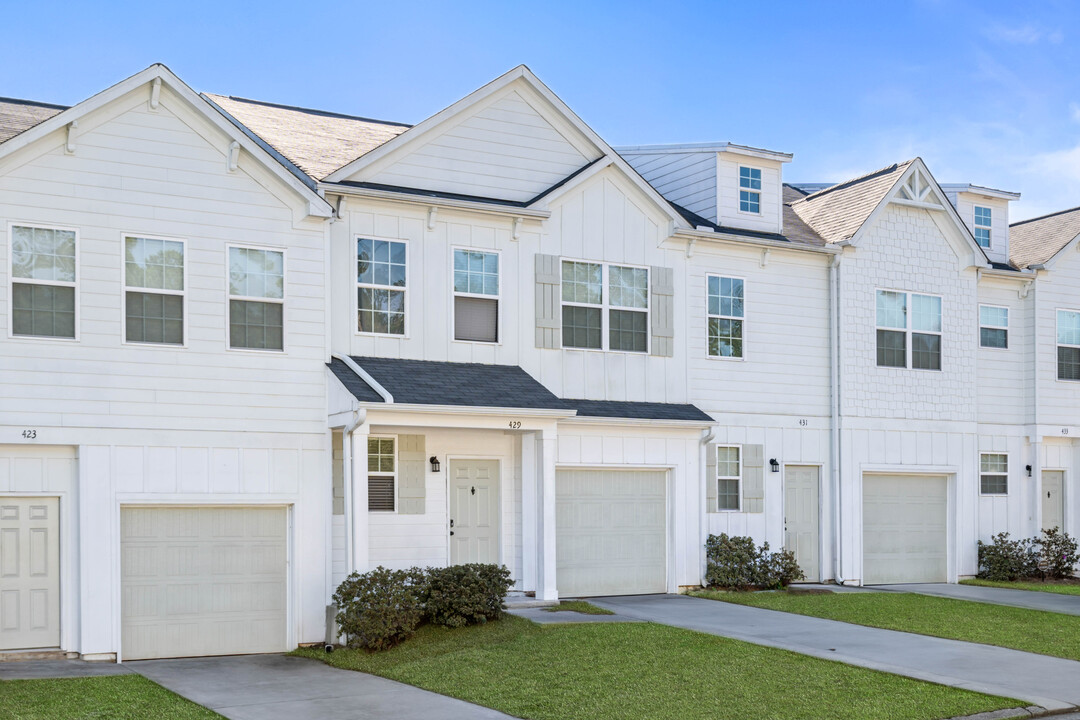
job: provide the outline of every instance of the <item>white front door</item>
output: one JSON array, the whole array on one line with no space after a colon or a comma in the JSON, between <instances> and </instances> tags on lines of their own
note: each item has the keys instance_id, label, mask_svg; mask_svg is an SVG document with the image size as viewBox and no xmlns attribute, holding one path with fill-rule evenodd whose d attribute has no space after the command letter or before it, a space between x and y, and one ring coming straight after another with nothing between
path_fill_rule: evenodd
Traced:
<instances>
[{"instance_id":1,"label":"white front door","mask_svg":"<svg viewBox=\"0 0 1080 720\"><path fill-rule=\"evenodd\" d=\"M819 582L819 469L815 466L785 466L785 531L784 548L793 552L807 582Z\"/></svg>"},{"instance_id":2,"label":"white front door","mask_svg":"<svg viewBox=\"0 0 1080 720\"><path fill-rule=\"evenodd\" d=\"M499 462L495 460L453 460L449 463L450 483L450 560L452 565L471 563L499 563Z\"/></svg>"},{"instance_id":3,"label":"white front door","mask_svg":"<svg viewBox=\"0 0 1080 720\"><path fill-rule=\"evenodd\" d=\"M1063 531L1064 527L1063 509L1064 471L1042 471L1042 528L1046 530L1057 528Z\"/></svg>"},{"instance_id":4,"label":"white front door","mask_svg":"<svg viewBox=\"0 0 1080 720\"><path fill-rule=\"evenodd\" d=\"M60 641L59 584L59 499L54 497L0 497L0 650L59 647Z\"/></svg>"}]
</instances>

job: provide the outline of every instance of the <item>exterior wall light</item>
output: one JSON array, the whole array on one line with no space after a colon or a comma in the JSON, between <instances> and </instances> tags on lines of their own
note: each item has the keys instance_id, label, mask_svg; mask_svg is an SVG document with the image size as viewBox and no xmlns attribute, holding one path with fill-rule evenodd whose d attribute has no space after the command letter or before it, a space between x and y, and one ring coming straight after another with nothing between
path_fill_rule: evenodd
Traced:
<instances>
[{"instance_id":1,"label":"exterior wall light","mask_svg":"<svg viewBox=\"0 0 1080 720\"><path fill-rule=\"evenodd\" d=\"M775 473L779 472L780 467L777 459L774 458L769 460L769 464L770 466L771 472Z\"/></svg>"},{"instance_id":2,"label":"exterior wall light","mask_svg":"<svg viewBox=\"0 0 1080 720\"><path fill-rule=\"evenodd\" d=\"M433 473L437 473L440 472L440 464L436 456L431 456L429 460L431 467Z\"/></svg>"},{"instance_id":3,"label":"exterior wall light","mask_svg":"<svg viewBox=\"0 0 1080 720\"><path fill-rule=\"evenodd\" d=\"M1025 466L1027 477L1032 477L1032 469L1033 471L1032 465L1027 465Z\"/></svg>"}]
</instances>

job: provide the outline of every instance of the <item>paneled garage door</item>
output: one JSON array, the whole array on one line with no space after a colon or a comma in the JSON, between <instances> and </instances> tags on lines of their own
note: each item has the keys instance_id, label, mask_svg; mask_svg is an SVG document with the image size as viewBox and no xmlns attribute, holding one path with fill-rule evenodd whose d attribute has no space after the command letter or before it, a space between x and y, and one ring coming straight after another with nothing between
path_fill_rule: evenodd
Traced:
<instances>
[{"instance_id":1,"label":"paneled garage door","mask_svg":"<svg viewBox=\"0 0 1080 720\"><path fill-rule=\"evenodd\" d=\"M122 655L124 660L286 651L287 549L287 510L283 507L126 507L121 510L121 569Z\"/></svg>"},{"instance_id":2,"label":"paneled garage door","mask_svg":"<svg viewBox=\"0 0 1080 720\"><path fill-rule=\"evenodd\" d=\"M946 582L948 578L947 519L947 478L943 476L885 475L864 475L863 483L863 584L880 584Z\"/></svg>"},{"instance_id":3,"label":"paneled garage door","mask_svg":"<svg viewBox=\"0 0 1080 720\"><path fill-rule=\"evenodd\" d=\"M560 597L661 593L666 592L666 471L590 470L558 470L556 479L557 497L556 520L557 587Z\"/></svg>"}]
</instances>

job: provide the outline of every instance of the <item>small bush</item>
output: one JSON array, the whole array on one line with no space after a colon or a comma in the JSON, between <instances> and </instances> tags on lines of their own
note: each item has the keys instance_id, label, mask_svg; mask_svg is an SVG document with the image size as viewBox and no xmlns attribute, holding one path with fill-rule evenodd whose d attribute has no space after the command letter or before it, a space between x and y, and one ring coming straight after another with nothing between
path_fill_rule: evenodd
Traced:
<instances>
[{"instance_id":1,"label":"small bush","mask_svg":"<svg viewBox=\"0 0 1080 720\"><path fill-rule=\"evenodd\" d=\"M504 609L504 600L512 583L509 570L503 566L491 564L468 564L439 568L429 568L424 596L425 614L430 622L451 627L461 627L497 619Z\"/></svg>"},{"instance_id":2,"label":"small bush","mask_svg":"<svg viewBox=\"0 0 1080 720\"><path fill-rule=\"evenodd\" d=\"M391 570L381 567L363 574L353 573L338 588L333 597L338 610L336 618L341 631L345 634L348 646L378 650L389 649L411 636L423 619L423 597L425 589L425 573L417 567L407 570Z\"/></svg>"},{"instance_id":3,"label":"small bush","mask_svg":"<svg viewBox=\"0 0 1080 720\"><path fill-rule=\"evenodd\" d=\"M1004 532L994 535L990 544L979 541L978 548L979 578L1000 581L1012 581L1039 575L1038 562L1038 552L1032 539L1011 540L1009 534Z\"/></svg>"},{"instance_id":4,"label":"small bush","mask_svg":"<svg viewBox=\"0 0 1080 720\"><path fill-rule=\"evenodd\" d=\"M706 544L707 561L706 580L709 586L733 589L782 588L797 580L805 579L796 561L794 554L786 550L771 552L767 542L758 548L751 537L721 535L709 535Z\"/></svg>"},{"instance_id":5,"label":"small bush","mask_svg":"<svg viewBox=\"0 0 1080 720\"><path fill-rule=\"evenodd\" d=\"M1034 544L1038 547L1038 566L1041 573L1050 578L1057 579L1069 578L1073 576L1074 568L1080 560L1077 541L1055 527L1050 530L1044 530L1042 536L1035 540Z\"/></svg>"}]
</instances>

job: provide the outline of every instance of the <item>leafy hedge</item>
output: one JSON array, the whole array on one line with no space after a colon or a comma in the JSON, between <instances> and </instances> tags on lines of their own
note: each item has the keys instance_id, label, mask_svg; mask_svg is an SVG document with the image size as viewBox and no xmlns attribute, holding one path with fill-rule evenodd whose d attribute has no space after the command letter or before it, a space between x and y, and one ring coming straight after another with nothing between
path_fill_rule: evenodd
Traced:
<instances>
[{"instance_id":1,"label":"leafy hedge","mask_svg":"<svg viewBox=\"0 0 1080 720\"><path fill-rule=\"evenodd\" d=\"M1000 581L1014 581L1024 579L1061 579L1073 576L1075 566L1080 560L1077 541L1056 528L1044 531L1040 537L1011 540L1008 532L994 535L990 543L978 542L979 578Z\"/></svg>"},{"instance_id":2,"label":"leafy hedge","mask_svg":"<svg viewBox=\"0 0 1080 720\"><path fill-rule=\"evenodd\" d=\"M740 590L781 588L804 578L793 553L787 550L772 552L767 542L758 547L749 536L709 535L706 544L707 565L706 580L709 586Z\"/></svg>"},{"instance_id":3,"label":"leafy hedge","mask_svg":"<svg viewBox=\"0 0 1080 720\"><path fill-rule=\"evenodd\" d=\"M424 621L456 628L499 618L504 608L504 600L512 583L509 570L502 566L487 564L469 564L442 568L391 570L381 567L363 574L353 573L338 588L333 597L337 610L336 620L350 647L384 651L409 638Z\"/></svg>"}]
</instances>

